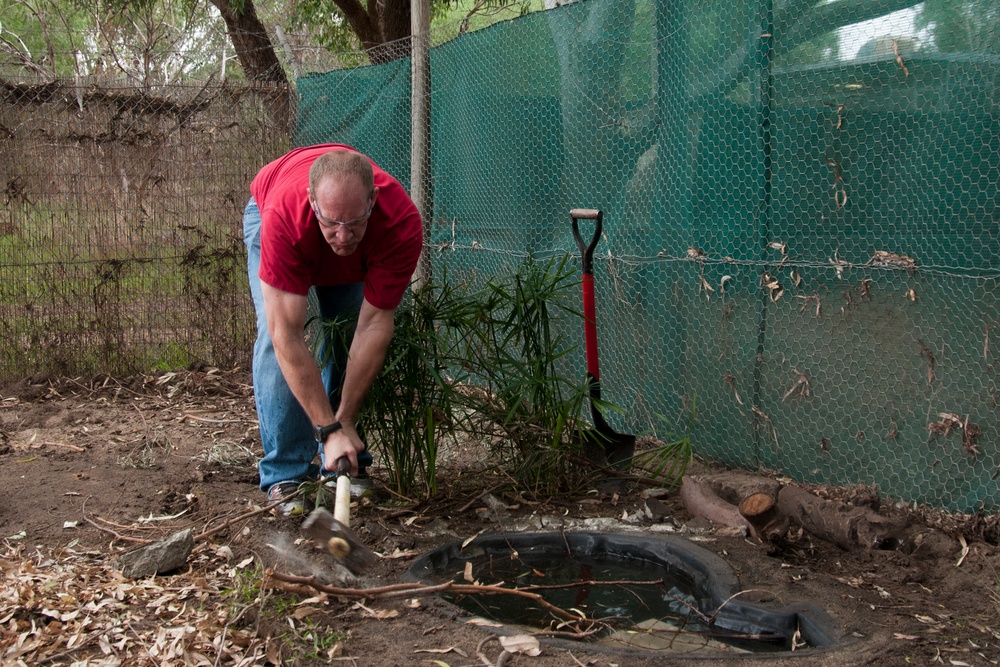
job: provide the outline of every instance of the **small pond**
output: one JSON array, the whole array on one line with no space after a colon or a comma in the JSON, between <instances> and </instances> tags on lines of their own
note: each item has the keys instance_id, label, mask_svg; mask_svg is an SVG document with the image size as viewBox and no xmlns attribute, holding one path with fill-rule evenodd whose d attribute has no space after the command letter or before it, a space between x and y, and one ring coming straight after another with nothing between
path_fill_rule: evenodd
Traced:
<instances>
[{"instance_id":1,"label":"small pond","mask_svg":"<svg viewBox=\"0 0 1000 667\"><path fill-rule=\"evenodd\" d=\"M674 652L770 653L831 646L837 643L832 621L819 607L807 603L777 610L741 601L738 579L729 564L713 553L679 537L576 532L570 533L514 533L507 535L482 535L464 546L460 540L443 546L414 561L407 578L435 584L448 582L517 589L518 594L442 594L445 599L468 614L502 623L502 633L550 631L553 637L564 639L576 633L592 645L619 649Z\"/></svg>"}]
</instances>

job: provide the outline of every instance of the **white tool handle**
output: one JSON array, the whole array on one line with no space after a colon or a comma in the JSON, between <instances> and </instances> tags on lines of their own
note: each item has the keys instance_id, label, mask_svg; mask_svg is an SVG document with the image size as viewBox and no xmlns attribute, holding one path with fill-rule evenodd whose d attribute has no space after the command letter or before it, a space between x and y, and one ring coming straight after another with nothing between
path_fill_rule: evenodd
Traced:
<instances>
[{"instance_id":1,"label":"white tool handle","mask_svg":"<svg viewBox=\"0 0 1000 667\"><path fill-rule=\"evenodd\" d=\"M350 501L350 491L351 481L349 475L338 475L337 479L335 497L334 518L346 527L349 527Z\"/></svg>"}]
</instances>

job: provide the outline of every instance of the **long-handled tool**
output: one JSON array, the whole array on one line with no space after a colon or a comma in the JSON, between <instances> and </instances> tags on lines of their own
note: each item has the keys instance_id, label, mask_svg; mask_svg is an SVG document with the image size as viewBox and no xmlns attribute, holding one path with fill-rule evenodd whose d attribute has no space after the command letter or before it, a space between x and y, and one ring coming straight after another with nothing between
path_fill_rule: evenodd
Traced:
<instances>
[{"instance_id":1,"label":"long-handled tool","mask_svg":"<svg viewBox=\"0 0 1000 667\"><path fill-rule=\"evenodd\" d=\"M377 561L378 557L374 552L363 544L349 527L350 501L350 488L349 461L345 456L337 460L337 474L334 511L332 515L325 508L317 507L302 524L303 531L321 545L356 575L365 574Z\"/></svg>"},{"instance_id":2,"label":"long-handled tool","mask_svg":"<svg viewBox=\"0 0 1000 667\"><path fill-rule=\"evenodd\" d=\"M573 234L581 253L583 277L582 281L585 329L585 338L589 391L591 402L591 414L596 433L582 433L585 445L597 444L603 453L604 461L596 461L623 470L628 469L635 450L636 435L615 432L606 421L598 406L601 400L596 321L596 312L593 267L593 254L602 232L603 214L600 210L577 208L570 211ZM594 220L595 231L589 243L585 242L580 232L578 220ZM587 456L594 458L592 450Z\"/></svg>"}]
</instances>

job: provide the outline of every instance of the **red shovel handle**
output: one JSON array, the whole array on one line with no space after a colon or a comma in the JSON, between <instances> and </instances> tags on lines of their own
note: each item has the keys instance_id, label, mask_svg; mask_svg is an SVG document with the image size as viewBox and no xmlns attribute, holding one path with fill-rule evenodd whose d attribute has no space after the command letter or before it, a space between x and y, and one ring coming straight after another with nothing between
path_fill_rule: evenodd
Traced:
<instances>
[{"instance_id":1,"label":"red shovel handle","mask_svg":"<svg viewBox=\"0 0 1000 667\"><path fill-rule=\"evenodd\" d=\"M600 380L596 320L596 313L594 289L594 278L592 273L584 273L582 283L583 291L585 330L585 344L588 372L595 382Z\"/></svg>"},{"instance_id":2,"label":"red shovel handle","mask_svg":"<svg viewBox=\"0 0 1000 667\"><path fill-rule=\"evenodd\" d=\"M585 323L585 341L588 372L596 383L600 379L597 338L593 267L593 252L599 240L602 228L603 215L601 211L594 209L575 208L570 211L573 235L581 252L583 275L582 283L584 307L583 311ZM587 219L596 221L594 233L589 243L585 242L580 233L578 219Z\"/></svg>"}]
</instances>

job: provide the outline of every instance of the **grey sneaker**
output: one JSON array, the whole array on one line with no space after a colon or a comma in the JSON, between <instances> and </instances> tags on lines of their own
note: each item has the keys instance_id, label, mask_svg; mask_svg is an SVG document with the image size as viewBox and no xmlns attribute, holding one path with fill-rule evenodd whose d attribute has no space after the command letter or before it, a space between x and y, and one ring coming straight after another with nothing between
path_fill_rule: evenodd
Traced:
<instances>
[{"instance_id":1,"label":"grey sneaker","mask_svg":"<svg viewBox=\"0 0 1000 667\"><path fill-rule=\"evenodd\" d=\"M365 468L360 468L358 475L351 478L351 496L354 498L360 498L365 496L371 492L373 488L373 483Z\"/></svg>"},{"instance_id":2,"label":"grey sneaker","mask_svg":"<svg viewBox=\"0 0 1000 667\"><path fill-rule=\"evenodd\" d=\"M286 481L272 485L268 491L268 498L271 503L282 501L272 510L275 514L286 517L296 516L300 516L305 513L305 498L302 494L289 498L288 497L299 491L299 482L293 481Z\"/></svg>"},{"instance_id":3,"label":"grey sneaker","mask_svg":"<svg viewBox=\"0 0 1000 667\"><path fill-rule=\"evenodd\" d=\"M368 494L372 489L372 480L368 475L366 469L361 468L358 475L350 478L350 496L353 498L360 498ZM332 476L325 479L324 484L326 491L330 496L330 505L334 502L336 486L336 476Z\"/></svg>"}]
</instances>

